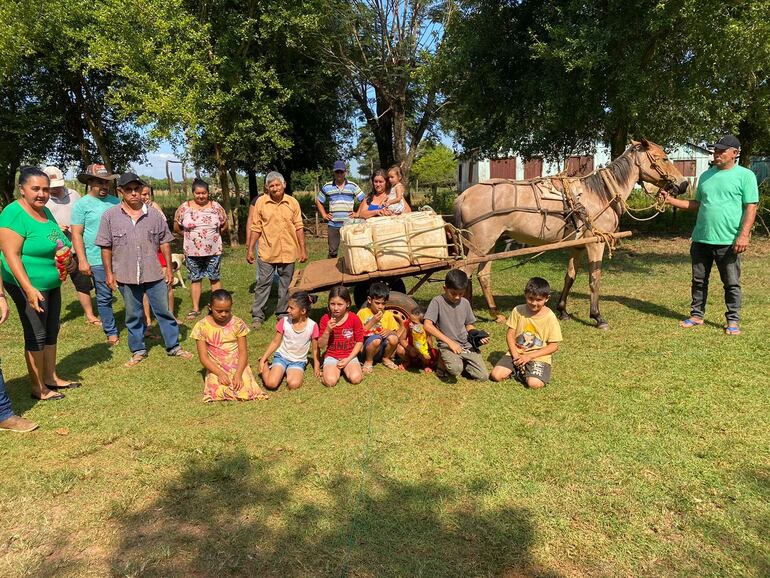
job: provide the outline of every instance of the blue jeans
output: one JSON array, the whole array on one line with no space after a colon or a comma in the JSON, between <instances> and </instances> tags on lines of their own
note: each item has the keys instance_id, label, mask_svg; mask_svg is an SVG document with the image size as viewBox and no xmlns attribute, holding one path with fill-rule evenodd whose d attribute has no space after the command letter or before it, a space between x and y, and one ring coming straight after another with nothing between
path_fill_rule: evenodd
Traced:
<instances>
[{"instance_id":1,"label":"blue jeans","mask_svg":"<svg viewBox=\"0 0 770 578\"><path fill-rule=\"evenodd\" d=\"M98 266L91 266L92 276L94 282L97 308L102 322L102 328L107 336L117 336L118 332L112 307L113 299L113 290L107 285L105 271L103 265Z\"/></svg>"},{"instance_id":2,"label":"blue jeans","mask_svg":"<svg viewBox=\"0 0 770 578\"><path fill-rule=\"evenodd\" d=\"M147 354L144 335L146 330L143 307L143 295L147 295L151 309L155 316L168 354L174 354L179 348L179 328L176 320L169 310L168 305L168 287L164 279L153 282L138 284L117 284L124 299L126 312L126 326L128 333L128 343L130 351L134 354L138 353Z\"/></svg>"},{"instance_id":3,"label":"blue jeans","mask_svg":"<svg viewBox=\"0 0 770 578\"><path fill-rule=\"evenodd\" d=\"M10 399L6 393L4 377L1 368L0 371L0 421L3 421L13 416L14 414L12 410L11 403Z\"/></svg>"}]
</instances>

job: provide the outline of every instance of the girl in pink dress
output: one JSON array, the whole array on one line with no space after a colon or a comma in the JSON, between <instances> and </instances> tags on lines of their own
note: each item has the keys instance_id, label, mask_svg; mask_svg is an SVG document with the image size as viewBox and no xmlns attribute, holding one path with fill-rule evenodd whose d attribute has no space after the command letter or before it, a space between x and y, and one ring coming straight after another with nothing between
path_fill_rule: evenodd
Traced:
<instances>
[{"instance_id":1,"label":"girl in pink dress","mask_svg":"<svg viewBox=\"0 0 770 578\"><path fill-rule=\"evenodd\" d=\"M232 296L230 292L220 289L212 292L209 307L209 315L197 322L192 331L191 338L197 341L197 350L200 361L206 371L203 402L231 400L247 401L245 400L267 399L268 395L261 389L248 364L248 351L246 337L250 330L243 320L232 315Z\"/></svg>"}]
</instances>

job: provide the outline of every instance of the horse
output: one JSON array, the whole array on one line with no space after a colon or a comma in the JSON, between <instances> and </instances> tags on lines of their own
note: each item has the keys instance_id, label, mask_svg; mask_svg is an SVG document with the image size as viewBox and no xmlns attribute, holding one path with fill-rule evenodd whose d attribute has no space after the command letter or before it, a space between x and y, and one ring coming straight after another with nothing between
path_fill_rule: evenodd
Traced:
<instances>
[{"instance_id":1,"label":"horse","mask_svg":"<svg viewBox=\"0 0 770 578\"><path fill-rule=\"evenodd\" d=\"M462 241L470 258L488 255L500 237L506 235L521 243L539 245L597 235L611 242L607 234L617 231L620 218L626 207L625 203L635 184L650 183L673 195L685 193L688 183L660 146L647 140L632 142L625 151L607 166L582 177L570 177L563 174L520 181L497 179L481 182L466 189L455 201L455 225L462 230ZM570 251L564 285L556 310L560 320L570 319L565 305L576 276L576 259L583 251L587 252L590 290L590 316L601 330L610 327L599 311L599 289L602 263L606 242L597 242ZM506 319L498 312L491 289L491 261L478 265L477 275L490 312L499 323ZM470 276L476 266L471 265L462 269Z\"/></svg>"}]
</instances>

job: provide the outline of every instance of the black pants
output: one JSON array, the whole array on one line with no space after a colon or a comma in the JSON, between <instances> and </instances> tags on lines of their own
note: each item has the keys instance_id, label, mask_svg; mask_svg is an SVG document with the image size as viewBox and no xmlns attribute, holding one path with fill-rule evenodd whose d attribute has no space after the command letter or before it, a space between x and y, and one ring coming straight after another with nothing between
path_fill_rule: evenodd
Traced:
<instances>
[{"instance_id":1,"label":"black pants","mask_svg":"<svg viewBox=\"0 0 770 578\"><path fill-rule=\"evenodd\" d=\"M16 285L9 282L5 284L6 292L10 295L16 306L22 325L26 351L42 351L45 346L57 344L60 323L61 301L61 290L58 288L40 292L45 300L38 305L44 310L39 314L28 304L26 295L22 289Z\"/></svg>"},{"instance_id":2,"label":"black pants","mask_svg":"<svg viewBox=\"0 0 770 578\"><path fill-rule=\"evenodd\" d=\"M697 318L704 319L708 292L709 278L714 263L716 263L724 288L724 297L727 310L725 315L727 322L740 322L741 295L740 276L741 271L739 255L735 253L732 245L712 245L693 241L690 251L692 266L692 293L691 316Z\"/></svg>"}]
</instances>

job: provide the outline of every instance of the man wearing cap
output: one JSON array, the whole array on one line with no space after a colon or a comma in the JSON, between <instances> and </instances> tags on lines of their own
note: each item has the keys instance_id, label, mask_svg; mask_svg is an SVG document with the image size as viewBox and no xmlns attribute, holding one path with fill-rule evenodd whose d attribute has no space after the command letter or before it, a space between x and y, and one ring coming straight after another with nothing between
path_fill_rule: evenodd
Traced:
<instances>
[{"instance_id":1,"label":"man wearing cap","mask_svg":"<svg viewBox=\"0 0 770 578\"><path fill-rule=\"evenodd\" d=\"M128 345L133 357L124 365L131 367L146 359L145 333L146 329L143 307L143 298L146 294L157 321L169 356L191 359L192 355L179 346L179 326L168 306L167 289L173 278L170 244L173 238L165 218L159 211L149 210L142 200L141 194L144 183L135 173L124 173L118 180L118 190L122 199L119 205L107 209L103 214L95 242L100 247L107 285L120 291L125 302ZM164 255L167 265L164 273L157 256L159 250Z\"/></svg>"},{"instance_id":2,"label":"man wearing cap","mask_svg":"<svg viewBox=\"0 0 770 578\"><path fill-rule=\"evenodd\" d=\"M334 179L324 184L316 198L316 204L319 214L328 223L327 230L329 248L328 253L329 258L337 257L340 240L340 230L342 226L348 219L356 217L355 206L356 202L360 203L364 200L365 194L356 183L346 179L346 163L338 159L333 166ZM325 206L328 199L328 211Z\"/></svg>"},{"instance_id":3,"label":"man wearing cap","mask_svg":"<svg viewBox=\"0 0 770 578\"><path fill-rule=\"evenodd\" d=\"M259 329L266 317L266 306L270 292L274 275L278 274L279 282L278 302L275 309L278 315L285 314L288 302L288 288L293 275L296 261L305 262L307 258L301 209L296 199L285 194L285 180L279 172L268 172L265 182L268 194L260 196L255 204L250 228L252 232L251 243L258 243L258 282L256 286L252 308L252 327ZM254 246L248 246L248 258L253 259Z\"/></svg>"},{"instance_id":4,"label":"man wearing cap","mask_svg":"<svg viewBox=\"0 0 770 578\"><path fill-rule=\"evenodd\" d=\"M692 299L690 317L680 322L682 328L691 328L703 325L710 273L715 262L725 290L726 315L725 335L740 335L741 288L740 283L740 255L748 247L758 202L758 190L757 179L753 172L737 163L740 152L740 142L734 135L726 135L713 145L714 160L712 166L701 175L694 200L677 199L664 193L665 201L676 208L698 212L690 250L692 266Z\"/></svg>"},{"instance_id":5,"label":"man wearing cap","mask_svg":"<svg viewBox=\"0 0 770 578\"><path fill-rule=\"evenodd\" d=\"M65 187L64 175L61 170L53 166L46 166L44 172L48 175L50 182L50 195L46 205L53 215L64 234L72 241L71 226L71 218L74 206L80 198L79 192ZM96 325L101 325L99 318L95 316L90 294L93 286L90 278L75 270L70 276L86 318L87 322Z\"/></svg>"},{"instance_id":6,"label":"man wearing cap","mask_svg":"<svg viewBox=\"0 0 770 578\"><path fill-rule=\"evenodd\" d=\"M105 271L101 255L101 248L95 243L102 216L108 208L121 204L117 197L109 194L110 183L119 176L109 174L104 166L91 164L87 167L84 173L78 174L78 180L87 185L87 195L79 199L72 208L71 229L73 246L78 258L78 270L80 275L91 277L95 286L97 307L102 321L102 328L110 345L116 345L119 334L112 309L113 291L107 284Z\"/></svg>"}]
</instances>

